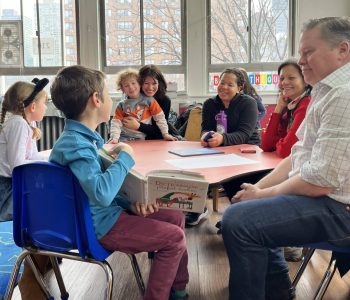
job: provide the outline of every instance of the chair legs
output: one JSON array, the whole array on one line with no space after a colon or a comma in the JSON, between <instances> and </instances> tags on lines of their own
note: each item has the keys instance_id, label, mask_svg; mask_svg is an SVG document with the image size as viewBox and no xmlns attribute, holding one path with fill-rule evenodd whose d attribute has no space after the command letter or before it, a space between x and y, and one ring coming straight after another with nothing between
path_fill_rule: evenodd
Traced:
<instances>
[{"instance_id":1,"label":"chair legs","mask_svg":"<svg viewBox=\"0 0 350 300\"><path fill-rule=\"evenodd\" d=\"M134 254L128 254L129 259L130 259L134 274L139 288L141 294L143 295L145 292L145 287L140 269L139 268L136 257Z\"/></svg>"},{"instance_id":2,"label":"chair legs","mask_svg":"<svg viewBox=\"0 0 350 300\"><path fill-rule=\"evenodd\" d=\"M333 277L336 270L336 259L332 257L325 273L323 277L313 298L313 300L321 300L323 297ZM312 256L315 251L316 250L312 248L308 248L301 264L293 279L292 283L292 287L295 289L306 267Z\"/></svg>"},{"instance_id":3,"label":"chair legs","mask_svg":"<svg viewBox=\"0 0 350 300\"><path fill-rule=\"evenodd\" d=\"M24 249L17 259L12 272L10 278L4 298L4 300L11 300L16 283L21 265L26 257L28 261L37 280L43 291L48 299L54 299L50 294L44 281L35 264L30 255L35 254L45 255L50 257L50 259L53 258L53 267L58 284L60 288L61 294L61 299L68 299L69 295L65 289L64 284L60 270L57 261L56 257L60 257L79 261L83 262L87 262L96 264L102 267L106 275L107 281L107 299L112 300L113 282L113 273L111 268L107 261L99 261L92 259L85 259L81 258L78 254L64 254L56 252L42 251L38 251L36 250L32 252L27 249Z\"/></svg>"},{"instance_id":4,"label":"chair legs","mask_svg":"<svg viewBox=\"0 0 350 300\"><path fill-rule=\"evenodd\" d=\"M292 281L292 287L295 289L301 277L309 262L312 256L315 251L315 249L311 248L307 248L306 253L303 258L298 270L297 271Z\"/></svg>"},{"instance_id":5,"label":"chair legs","mask_svg":"<svg viewBox=\"0 0 350 300\"><path fill-rule=\"evenodd\" d=\"M52 265L53 271L54 271L58 286L59 286L60 291L62 300L65 300L69 298L69 294L66 290L65 286L60 269L58 263L57 258L55 257L50 257L50 261Z\"/></svg>"},{"instance_id":6,"label":"chair legs","mask_svg":"<svg viewBox=\"0 0 350 300\"><path fill-rule=\"evenodd\" d=\"M13 292L16 284L16 280L17 280L21 265L25 258L29 255L29 251L25 250L24 249L18 257L14 266L14 268L11 274L7 288L4 298L4 300L10 300L12 297Z\"/></svg>"},{"instance_id":7,"label":"chair legs","mask_svg":"<svg viewBox=\"0 0 350 300\"><path fill-rule=\"evenodd\" d=\"M47 287L35 263L31 258L31 254L37 254L49 256L52 264L53 268L61 293L61 299L68 299L69 295L66 291L61 273L57 261L57 257L92 263L99 265L104 270L107 281L107 299L112 300L113 282L113 273L111 267L107 261L98 261L90 258L84 259L77 254L65 254L56 252L44 251L38 251L36 250L32 252L27 249L24 249L17 259L9 281L6 293L3 300L10 300L12 297L16 282L19 273L20 267L24 260L27 259L40 286L47 297L49 299L53 298L48 291ZM145 293L145 287L140 269L137 262L136 256L132 254L128 254L139 289L142 295Z\"/></svg>"},{"instance_id":8,"label":"chair legs","mask_svg":"<svg viewBox=\"0 0 350 300\"><path fill-rule=\"evenodd\" d=\"M318 288L316 293L314 297L314 300L321 300L323 297L331 281L336 270L336 260L335 258L331 258L331 260L325 273Z\"/></svg>"}]
</instances>

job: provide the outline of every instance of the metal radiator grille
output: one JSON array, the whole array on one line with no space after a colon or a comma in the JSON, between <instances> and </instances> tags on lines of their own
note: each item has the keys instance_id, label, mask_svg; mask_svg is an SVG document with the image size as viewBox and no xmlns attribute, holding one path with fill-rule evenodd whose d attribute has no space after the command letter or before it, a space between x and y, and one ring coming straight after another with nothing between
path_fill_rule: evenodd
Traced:
<instances>
[{"instance_id":1,"label":"metal radiator grille","mask_svg":"<svg viewBox=\"0 0 350 300\"><path fill-rule=\"evenodd\" d=\"M51 149L54 143L58 138L63 130L64 126L64 118L53 116L45 116L42 122L40 122L39 126L42 131L42 136L38 143L38 150L41 151ZM108 139L108 127L106 123L103 123L98 126L97 130L105 141L109 140Z\"/></svg>"}]
</instances>

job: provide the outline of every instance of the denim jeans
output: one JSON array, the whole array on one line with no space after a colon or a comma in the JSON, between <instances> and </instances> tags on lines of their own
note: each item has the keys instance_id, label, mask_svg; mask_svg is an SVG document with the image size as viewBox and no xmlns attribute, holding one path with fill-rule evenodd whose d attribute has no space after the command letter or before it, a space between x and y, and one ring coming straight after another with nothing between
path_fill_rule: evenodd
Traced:
<instances>
[{"instance_id":1,"label":"denim jeans","mask_svg":"<svg viewBox=\"0 0 350 300\"><path fill-rule=\"evenodd\" d=\"M280 273L282 278L289 270L280 247L291 246L302 246L309 243L326 242L333 242L338 244L350 242L350 210L349 206L336 201L326 196L318 197L312 197L288 195L282 195L270 198L244 201L233 205L226 209L222 222L222 234L230 264L229 299L240 300L254 300L265 299L265 287L270 285L269 278L275 278Z\"/></svg>"},{"instance_id":2,"label":"denim jeans","mask_svg":"<svg viewBox=\"0 0 350 300\"><path fill-rule=\"evenodd\" d=\"M0 176L0 222L4 221L8 221L13 219L13 208L12 187L12 178L8 178Z\"/></svg>"}]
</instances>

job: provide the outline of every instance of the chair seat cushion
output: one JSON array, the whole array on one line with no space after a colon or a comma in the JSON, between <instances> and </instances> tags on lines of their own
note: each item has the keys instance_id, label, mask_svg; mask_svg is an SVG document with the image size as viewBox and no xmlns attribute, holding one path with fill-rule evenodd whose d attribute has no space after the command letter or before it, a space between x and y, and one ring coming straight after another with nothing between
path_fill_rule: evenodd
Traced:
<instances>
[{"instance_id":1,"label":"chair seat cushion","mask_svg":"<svg viewBox=\"0 0 350 300\"><path fill-rule=\"evenodd\" d=\"M14 265L19 254L21 253L22 249L15 244L13 238L13 221L8 221L6 222L0 222L0 299L4 296L11 273Z\"/></svg>"}]
</instances>

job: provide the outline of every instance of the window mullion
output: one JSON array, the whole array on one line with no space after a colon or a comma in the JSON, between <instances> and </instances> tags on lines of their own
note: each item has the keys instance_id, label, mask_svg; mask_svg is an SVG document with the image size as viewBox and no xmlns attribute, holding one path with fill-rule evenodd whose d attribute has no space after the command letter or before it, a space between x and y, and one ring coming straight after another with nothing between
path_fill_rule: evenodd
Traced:
<instances>
[{"instance_id":1,"label":"window mullion","mask_svg":"<svg viewBox=\"0 0 350 300\"><path fill-rule=\"evenodd\" d=\"M251 14L251 9L252 1L250 0L248 0L248 29L247 27L248 35L248 63L251 63L252 61L252 55L251 50L252 40L251 42L252 33Z\"/></svg>"},{"instance_id":2,"label":"window mullion","mask_svg":"<svg viewBox=\"0 0 350 300\"><path fill-rule=\"evenodd\" d=\"M143 0L140 0L140 32L141 52L141 65L144 65L145 63L145 49L144 32L144 19L143 4Z\"/></svg>"},{"instance_id":3,"label":"window mullion","mask_svg":"<svg viewBox=\"0 0 350 300\"><path fill-rule=\"evenodd\" d=\"M38 51L39 63L39 67L42 67L41 47L40 29L40 17L39 0L36 0L36 5L37 23L36 34L38 42L37 41Z\"/></svg>"}]
</instances>

